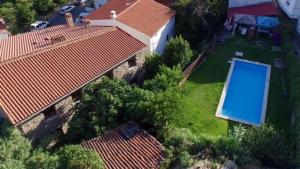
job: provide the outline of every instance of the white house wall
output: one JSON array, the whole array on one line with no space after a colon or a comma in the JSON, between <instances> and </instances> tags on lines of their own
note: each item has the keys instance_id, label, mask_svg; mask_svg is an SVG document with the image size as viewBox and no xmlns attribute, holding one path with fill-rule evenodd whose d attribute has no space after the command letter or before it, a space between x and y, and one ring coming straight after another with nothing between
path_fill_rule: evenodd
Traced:
<instances>
[{"instance_id":1,"label":"white house wall","mask_svg":"<svg viewBox=\"0 0 300 169\"><path fill-rule=\"evenodd\" d=\"M300 16L300 0L278 0L280 6L287 15L291 18L299 18Z\"/></svg>"},{"instance_id":2,"label":"white house wall","mask_svg":"<svg viewBox=\"0 0 300 169\"><path fill-rule=\"evenodd\" d=\"M175 23L175 17L174 17L170 20L162 27L160 29L154 36L152 36L150 44L150 48L151 52L155 52L159 54L162 54L169 39L174 35Z\"/></svg>"}]
</instances>

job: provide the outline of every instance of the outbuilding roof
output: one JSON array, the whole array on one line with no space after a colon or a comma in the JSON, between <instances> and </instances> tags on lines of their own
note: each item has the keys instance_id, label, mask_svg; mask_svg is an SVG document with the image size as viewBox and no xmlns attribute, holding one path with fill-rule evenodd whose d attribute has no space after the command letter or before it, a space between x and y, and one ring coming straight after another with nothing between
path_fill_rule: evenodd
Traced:
<instances>
[{"instance_id":1,"label":"outbuilding roof","mask_svg":"<svg viewBox=\"0 0 300 169\"><path fill-rule=\"evenodd\" d=\"M92 20L102 20L111 19L110 12L115 10L117 15L116 20L129 26L149 36L153 36L159 29L165 25L168 21L172 19L175 14L175 11L168 7L153 0L111 0L104 5L85 18Z\"/></svg>"},{"instance_id":2,"label":"outbuilding roof","mask_svg":"<svg viewBox=\"0 0 300 169\"><path fill-rule=\"evenodd\" d=\"M159 168L161 164L164 159L163 152L163 146L153 137L147 132L143 130L135 123L129 122L101 136L95 138L88 141L84 141L81 143L82 147L95 150L99 154L103 160L105 164L105 169L155 169Z\"/></svg>"},{"instance_id":3,"label":"outbuilding roof","mask_svg":"<svg viewBox=\"0 0 300 169\"><path fill-rule=\"evenodd\" d=\"M93 80L130 58L145 47L146 45L116 27L104 27L92 26L87 28L83 27L74 27L59 26L49 28L44 30L13 36L5 40L0 40L0 51L1 55L0 68L0 104L12 124L16 125L31 117L36 115L43 110ZM57 38L57 42L53 44L44 38L52 35Z\"/></svg>"},{"instance_id":4,"label":"outbuilding roof","mask_svg":"<svg viewBox=\"0 0 300 169\"><path fill-rule=\"evenodd\" d=\"M272 2L269 2L265 3L261 3L253 5L242 6L240 7L232 7L228 9L228 18L230 18L234 16L236 14L244 14L256 16L277 16L279 15L279 11L276 5Z\"/></svg>"}]
</instances>

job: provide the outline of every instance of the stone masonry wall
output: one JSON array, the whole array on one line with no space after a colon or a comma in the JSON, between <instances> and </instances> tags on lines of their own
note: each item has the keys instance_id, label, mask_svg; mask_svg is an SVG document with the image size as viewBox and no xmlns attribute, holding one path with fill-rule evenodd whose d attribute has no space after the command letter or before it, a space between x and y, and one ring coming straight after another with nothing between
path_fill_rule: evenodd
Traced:
<instances>
[{"instance_id":1,"label":"stone masonry wall","mask_svg":"<svg viewBox=\"0 0 300 169\"><path fill-rule=\"evenodd\" d=\"M141 52L137 53L135 57L136 57L136 66L132 67L129 67L128 61L127 61L120 65L116 68L113 71L113 77L119 79L123 79L129 81L136 77L138 73L139 76L144 74L145 73L141 70L144 64L145 60L145 58L149 52L149 48L147 47L148 48L144 48Z\"/></svg>"},{"instance_id":2,"label":"stone masonry wall","mask_svg":"<svg viewBox=\"0 0 300 169\"><path fill-rule=\"evenodd\" d=\"M30 132L37 128L43 121L45 118L44 114L42 113L39 114L39 115L22 124L19 127L19 128L24 135L26 135Z\"/></svg>"}]
</instances>

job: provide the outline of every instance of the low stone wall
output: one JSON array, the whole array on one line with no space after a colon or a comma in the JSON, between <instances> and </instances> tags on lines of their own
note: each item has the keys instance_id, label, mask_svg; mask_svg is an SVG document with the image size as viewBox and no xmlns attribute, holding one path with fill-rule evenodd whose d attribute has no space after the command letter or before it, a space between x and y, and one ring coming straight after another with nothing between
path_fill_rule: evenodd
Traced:
<instances>
[{"instance_id":1,"label":"low stone wall","mask_svg":"<svg viewBox=\"0 0 300 169\"><path fill-rule=\"evenodd\" d=\"M24 123L19 126L19 128L24 135L28 135L31 132L37 128L38 128L39 124L40 126L41 124L45 118L44 114L42 113L37 116Z\"/></svg>"},{"instance_id":2,"label":"low stone wall","mask_svg":"<svg viewBox=\"0 0 300 169\"><path fill-rule=\"evenodd\" d=\"M54 106L56 111L58 112L56 113L65 113L69 111L69 110L73 108L73 100L72 96L70 96L62 100Z\"/></svg>"}]
</instances>

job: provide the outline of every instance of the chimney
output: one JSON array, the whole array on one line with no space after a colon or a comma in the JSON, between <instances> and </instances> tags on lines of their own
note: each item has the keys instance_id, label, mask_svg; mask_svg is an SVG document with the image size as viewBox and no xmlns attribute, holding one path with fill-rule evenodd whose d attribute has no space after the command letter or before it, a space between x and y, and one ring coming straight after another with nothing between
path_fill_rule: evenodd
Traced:
<instances>
[{"instance_id":1,"label":"chimney","mask_svg":"<svg viewBox=\"0 0 300 169\"><path fill-rule=\"evenodd\" d=\"M71 13L67 13L65 14L66 24L69 28L70 27L74 26L72 14Z\"/></svg>"},{"instance_id":2,"label":"chimney","mask_svg":"<svg viewBox=\"0 0 300 169\"><path fill-rule=\"evenodd\" d=\"M91 23L89 19L85 19L84 22L84 27L86 28L90 27Z\"/></svg>"},{"instance_id":3,"label":"chimney","mask_svg":"<svg viewBox=\"0 0 300 169\"><path fill-rule=\"evenodd\" d=\"M115 19L117 17L116 13L117 12L113 10L111 11L110 12L111 19Z\"/></svg>"}]
</instances>

